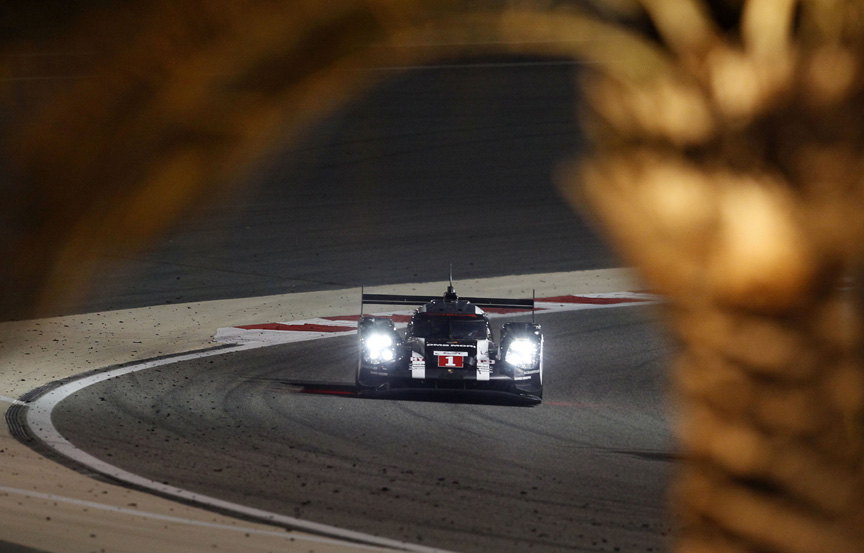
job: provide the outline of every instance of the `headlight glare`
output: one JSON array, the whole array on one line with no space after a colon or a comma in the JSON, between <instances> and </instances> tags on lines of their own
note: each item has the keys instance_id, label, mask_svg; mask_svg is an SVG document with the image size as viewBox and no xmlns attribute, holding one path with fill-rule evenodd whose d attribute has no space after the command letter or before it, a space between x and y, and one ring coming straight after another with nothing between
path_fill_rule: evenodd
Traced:
<instances>
[{"instance_id":1,"label":"headlight glare","mask_svg":"<svg viewBox=\"0 0 864 553\"><path fill-rule=\"evenodd\" d=\"M364 344L367 360L374 362L382 362L394 360L393 341L391 336L384 334L372 334L365 339Z\"/></svg>"},{"instance_id":2,"label":"headlight glare","mask_svg":"<svg viewBox=\"0 0 864 553\"><path fill-rule=\"evenodd\" d=\"M534 341L524 338L517 338L510 343L505 354L505 361L509 364L521 369L530 369L535 365L537 353L537 345Z\"/></svg>"}]
</instances>

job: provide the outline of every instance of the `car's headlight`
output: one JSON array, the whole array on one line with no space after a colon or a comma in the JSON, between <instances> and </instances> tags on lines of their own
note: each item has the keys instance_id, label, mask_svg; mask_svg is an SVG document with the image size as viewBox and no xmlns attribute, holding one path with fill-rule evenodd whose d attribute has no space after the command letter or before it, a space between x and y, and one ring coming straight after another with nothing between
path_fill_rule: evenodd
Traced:
<instances>
[{"instance_id":1,"label":"car's headlight","mask_svg":"<svg viewBox=\"0 0 864 553\"><path fill-rule=\"evenodd\" d=\"M518 338L510 342L505 354L505 361L509 364L521 369L532 369L536 363L538 347L536 342L532 340L524 338Z\"/></svg>"},{"instance_id":2,"label":"car's headlight","mask_svg":"<svg viewBox=\"0 0 864 553\"><path fill-rule=\"evenodd\" d=\"M393 341L391 336L384 334L372 334L365 339L364 344L367 360L374 362L384 362L394 360Z\"/></svg>"}]
</instances>

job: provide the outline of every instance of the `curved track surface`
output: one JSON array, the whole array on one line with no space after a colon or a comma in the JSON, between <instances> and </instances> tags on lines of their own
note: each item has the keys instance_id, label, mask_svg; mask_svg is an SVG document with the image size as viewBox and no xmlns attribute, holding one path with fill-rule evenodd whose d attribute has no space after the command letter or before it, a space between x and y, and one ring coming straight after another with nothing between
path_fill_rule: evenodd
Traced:
<instances>
[{"instance_id":1,"label":"curved track surface","mask_svg":"<svg viewBox=\"0 0 864 553\"><path fill-rule=\"evenodd\" d=\"M656 333L651 307L631 307L537 316L546 333L546 399L539 407L523 407L497 396L427 393L394 393L372 399L353 397L354 337L331 338L224 355L146 371L94 385L61 402L54 414L58 429L73 443L107 462L160 482L265 510L394 539L461 552L510 551L659 551L669 525L663 510L664 491L673 465L671 442L661 403L661 364L668 347Z\"/></svg>"},{"instance_id":2,"label":"curved track surface","mask_svg":"<svg viewBox=\"0 0 864 553\"><path fill-rule=\"evenodd\" d=\"M661 364L668 347L658 333L651 307L631 307L538 316L546 335L546 398L540 407L522 407L483 396L397 395L374 399L352 397L355 339L333 338L235 353L149 370L94 385L61 402L54 414L55 425L75 444L110 463L155 480L273 512L453 551L659 551L668 527L662 506L672 465L671 441L661 400ZM260 173L258 189L228 206L216 205L158 250L120 261L105 271L104 296L57 309L72 312L343 287L347 284L390 284L442 279L452 261L457 279L611 267L615 257L557 196L551 177L556 163L580 145L573 121L572 65L508 62L502 65L452 66L410 72L314 130L303 144L270 160Z\"/></svg>"}]
</instances>

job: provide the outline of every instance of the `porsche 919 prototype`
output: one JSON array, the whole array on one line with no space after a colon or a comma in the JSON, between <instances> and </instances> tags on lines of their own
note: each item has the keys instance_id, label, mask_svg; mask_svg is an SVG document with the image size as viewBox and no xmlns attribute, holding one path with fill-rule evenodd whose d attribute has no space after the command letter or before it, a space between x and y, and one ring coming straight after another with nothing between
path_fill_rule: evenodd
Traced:
<instances>
[{"instance_id":1,"label":"porsche 919 prototype","mask_svg":"<svg viewBox=\"0 0 864 553\"><path fill-rule=\"evenodd\" d=\"M398 388L432 388L506 391L540 400L543 392L543 337L540 325L532 322L508 322L503 325L497 342L494 338L488 316L482 308L495 308L511 310L534 310L534 299L459 298L451 283L443 297L372 294L362 294L362 304L420 305L413 313L403 337L396 329L392 318L362 314L357 327L360 353L356 377L357 392Z\"/></svg>"}]
</instances>

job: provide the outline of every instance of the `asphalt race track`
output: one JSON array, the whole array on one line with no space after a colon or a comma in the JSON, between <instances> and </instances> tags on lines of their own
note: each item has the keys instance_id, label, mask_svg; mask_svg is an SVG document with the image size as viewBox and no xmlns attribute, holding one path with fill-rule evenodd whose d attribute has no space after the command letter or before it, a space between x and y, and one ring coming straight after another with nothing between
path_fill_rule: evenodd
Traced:
<instances>
[{"instance_id":1,"label":"asphalt race track","mask_svg":"<svg viewBox=\"0 0 864 553\"><path fill-rule=\"evenodd\" d=\"M669 348L656 333L651 307L641 306L537 316L546 333L545 403L527 408L500 395L393 392L374 399L352 397L356 346L354 337L330 338L225 355L152 369L93 385L60 403L54 414L57 427L72 443L108 462L151 479L256 508L390 538L455 551L660 551L670 527L663 510L664 491L675 463L662 401L662 361Z\"/></svg>"},{"instance_id":2,"label":"asphalt race track","mask_svg":"<svg viewBox=\"0 0 864 553\"><path fill-rule=\"evenodd\" d=\"M527 407L495 396L403 393L374 398L354 398L355 338L337 337L233 353L146 370L93 385L63 401L54 412L55 426L76 446L112 464L151 479L272 512L431 547L460 552L517 551L661 551L672 526L662 506L675 462L662 394L664 359L672 349L659 331L653 306L630 307L537 315L546 336L545 398L541 406ZM77 312L298 291L337 289L356 284L400 284L443 279L451 262L457 279L611 267L619 263L597 237L558 197L551 179L555 164L580 146L574 126L573 65L508 62L412 71L314 130L303 144L268 159L261 167L258 186L231 205L213 205L157 250L108 260L103 288L112 292L59 310Z\"/></svg>"}]
</instances>

